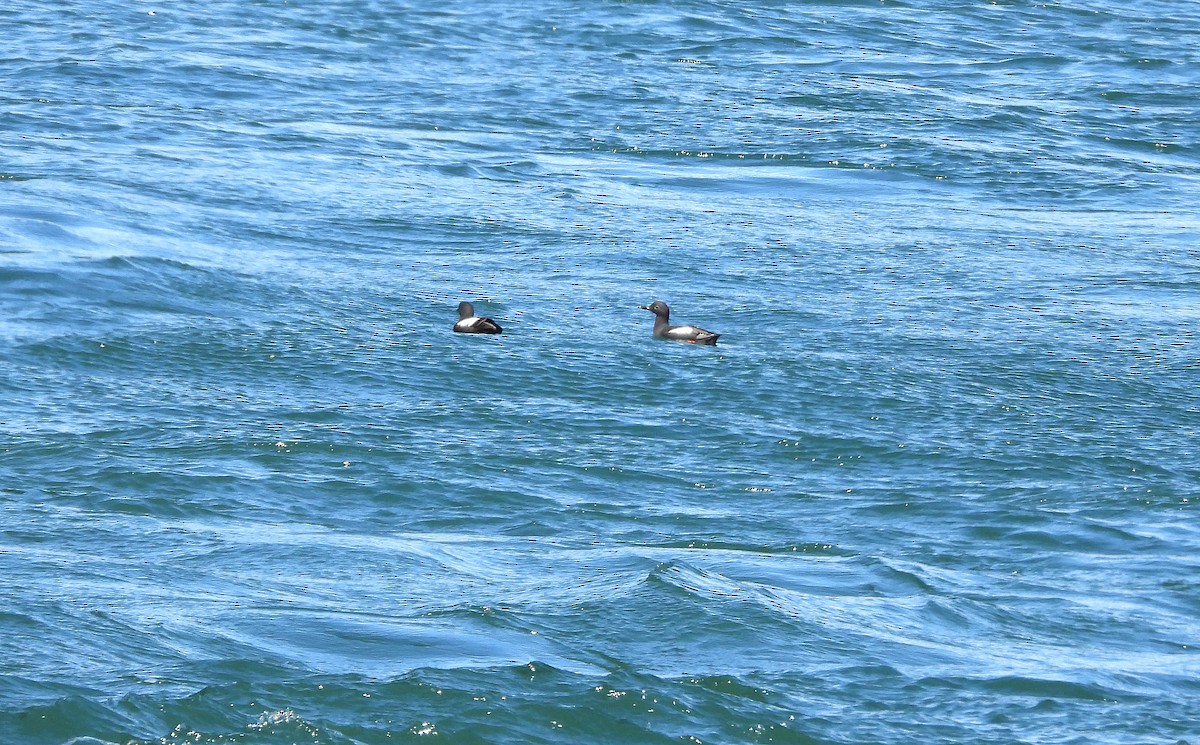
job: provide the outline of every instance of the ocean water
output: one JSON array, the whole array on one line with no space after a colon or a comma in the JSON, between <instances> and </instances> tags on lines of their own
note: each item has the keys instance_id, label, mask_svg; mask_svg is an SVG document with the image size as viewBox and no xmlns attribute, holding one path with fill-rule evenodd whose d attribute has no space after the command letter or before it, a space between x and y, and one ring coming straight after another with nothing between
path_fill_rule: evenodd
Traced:
<instances>
[{"instance_id":1,"label":"ocean water","mask_svg":"<svg viewBox=\"0 0 1200 745\"><path fill-rule=\"evenodd\" d=\"M99 2L11 5L1 20L0 159L0 745L504 743L1200 744L1200 3L1150 0L830 0L747 3L712 0L566 2L221 0L200 4ZM645 303L670 302L674 319L722 333L715 348L655 341ZM450 332L462 299L506 327L497 338Z\"/></svg>"}]
</instances>

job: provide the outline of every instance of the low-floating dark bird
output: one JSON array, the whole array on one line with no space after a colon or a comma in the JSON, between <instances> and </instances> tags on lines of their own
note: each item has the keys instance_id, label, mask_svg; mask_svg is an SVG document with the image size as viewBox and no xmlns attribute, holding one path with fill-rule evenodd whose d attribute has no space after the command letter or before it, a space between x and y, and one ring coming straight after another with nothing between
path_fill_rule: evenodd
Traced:
<instances>
[{"instance_id":1,"label":"low-floating dark bird","mask_svg":"<svg viewBox=\"0 0 1200 745\"><path fill-rule=\"evenodd\" d=\"M669 324L669 316L670 310L667 304L661 301L655 301L649 305L639 307L653 312L656 316L653 329L653 335L658 338L682 341L694 344L715 345L720 335L696 326L686 325L673 326Z\"/></svg>"},{"instance_id":2,"label":"low-floating dark bird","mask_svg":"<svg viewBox=\"0 0 1200 745\"><path fill-rule=\"evenodd\" d=\"M502 327L490 318L475 316L475 312L472 304L468 302L461 302L458 306L459 319L453 327L453 332L484 334L499 334L503 332Z\"/></svg>"}]
</instances>

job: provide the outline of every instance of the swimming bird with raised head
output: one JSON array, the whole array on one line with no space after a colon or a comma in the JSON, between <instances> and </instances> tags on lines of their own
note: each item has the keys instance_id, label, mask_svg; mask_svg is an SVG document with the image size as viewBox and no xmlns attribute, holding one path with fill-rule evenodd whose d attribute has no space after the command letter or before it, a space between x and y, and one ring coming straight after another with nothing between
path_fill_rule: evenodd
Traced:
<instances>
[{"instance_id":1,"label":"swimming bird with raised head","mask_svg":"<svg viewBox=\"0 0 1200 745\"><path fill-rule=\"evenodd\" d=\"M499 334L503 332L502 327L489 317L477 317L471 302L461 302L458 306L459 319L453 327L453 332L484 334Z\"/></svg>"},{"instance_id":2,"label":"swimming bird with raised head","mask_svg":"<svg viewBox=\"0 0 1200 745\"><path fill-rule=\"evenodd\" d=\"M670 307L664 302L659 300L654 302L647 306L638 306L641 308L653 312L656 317L653 329L653 335L658 338L682 341L694 344L715 345L720 334L712 332L696 326L688 325L672 326L669 322Z\"/></svg>"}]
</instances>

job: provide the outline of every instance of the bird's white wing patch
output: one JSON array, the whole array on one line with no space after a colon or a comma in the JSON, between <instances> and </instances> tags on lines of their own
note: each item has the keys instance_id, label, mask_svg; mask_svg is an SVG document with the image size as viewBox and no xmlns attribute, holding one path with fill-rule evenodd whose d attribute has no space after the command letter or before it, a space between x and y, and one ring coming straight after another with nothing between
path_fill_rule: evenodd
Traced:
<instances>
[{"instance_id":1,"label":"bird's white wing patch","mask_svg":"<svg viewBox=\"0 0 1200 745\"><path fill-rule=\"evenodd\" d=\"M678 326L671 329L666 333L668 337L680 339L691 339L710 334L702 329L694 326L687 325L683 326Z\"/></svg>"}]
</instances>

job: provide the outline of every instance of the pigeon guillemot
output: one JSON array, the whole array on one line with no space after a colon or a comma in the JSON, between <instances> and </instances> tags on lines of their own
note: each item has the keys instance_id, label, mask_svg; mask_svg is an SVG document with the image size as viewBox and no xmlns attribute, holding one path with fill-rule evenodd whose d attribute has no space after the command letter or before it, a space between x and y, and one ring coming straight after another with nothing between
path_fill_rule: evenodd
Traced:
<instances>
[{"instance_id":1,"label":"pigeon guillemot","mask_svg":"<svg viewBox=\"0 0 1200 745\"><path fill-rule=\"evenodd\" d=\"M649 305L639 307L653 312L656 316L653 331L653 335L658 338L682 341L694 344L715 345L720 335L695 326L687 325L673 326L669 324L669 308L667 304L661 301L656 301Z\"/></svg>"},{"instance_id":2,"label":"pigeon guillemot","mask_svg":"<svg viewBox=\"0 0 1200 745\"><path fill-rule=\"evenodd\" d=\"M489 317L477 317L472 304L468 302L461 302L458 306L459 319L453 327L453 332L485 334L499 334L503 332L502 327Z\"/></svg>"}]
</instances>

